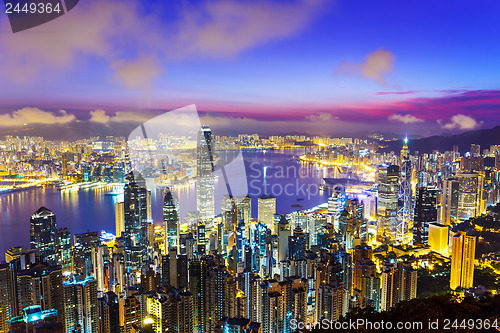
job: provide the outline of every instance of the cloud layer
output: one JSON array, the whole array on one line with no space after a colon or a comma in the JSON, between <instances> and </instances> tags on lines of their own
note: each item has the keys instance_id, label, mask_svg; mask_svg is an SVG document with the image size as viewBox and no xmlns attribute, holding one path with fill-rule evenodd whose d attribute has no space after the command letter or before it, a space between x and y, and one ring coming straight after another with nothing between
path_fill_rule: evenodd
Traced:
<instances>
[{"instance_id":1,"label":"cloud layer","mask_svg":"<svg viewBox=\"0 0 500 333\"><path fill-rule=\"evenodd\" d=\"M25 84L42 75L61 75L66 71L87 66L89 59L97 60L110 69L121 84L129 88L147 88L170 62L191 57L216 58L232 56L242 51L269 41L288 37L302 30L319 13L324 0L299 0L288 3L271 0L237 1L221 0L203 0L192 6L187 2L172 5L168 10L176 10L177 20L163 20L159 14L146 14L141 2L130 0L89 0L79 4L78 8L57 19L23 33L13 34L0 34L0 69L9 80ZM2 30L9 31L7 19L3 21Z\"/></svg>"},{"instance_id":2,"label":"cloud layer","mask_svg":"<svg viewBox=\"0 0 500 333\"><path fill-rule=\"evenodd\" d=\"M306 116L306 120L307 119L311 121L328 121L334 119L338 119L337 117L333 117L330 113L320 113L316 115L316 114Z\"/></svg>"},{"instance_id":3,"label":"cloud layer","mask_svg":"<svg viewBox=\"0 0 500 333\"><path fill-rule=\"evenodd\" d=\"M485 124L498 124L498 107L500 103L500 91L495 90L457 91L440 92L436 97L403 98L395 101L382 101L367 103L338 105L332 104L277 105L253 104L233 102L197 101L196 105L204 119L215 126L219 123L236 131L258 131L260 127L269 129L270 134L274 130L281 133L285 130L291 131L301 128L303 132L319 130L324 134L329 128L331 132L339 129L342 133L362 131L368 129L372 131L400 131L429 135L438 134L445 130L463 131L479 128ZM0 127L17 127L26 124L63 124L78 120L92 124L101 124L110 126L121 123L141 123L171 109L188 104L175 101L175 103L165 103L150 108L146 111L128 111L116 106L108 106L86 111L84 106L79 105L66 111L45 111L41 108L27 107L20 107L16 110L0 112ZM189 118L181 121L189 123ZM57 106L49 110L58 110Z\"/></svg>"},{"instance_id":4,"label":"cloud layer","mask_svg":"<svg viewBox=\"0 0 500 333\"><path fill-rule=\"evenodd\" d=\"M400 114L395 114L388 117L388 119L392 121L396 121L401 122L405 124L417 123L421 123L425 121L424 120L416 117L409 114L402 115Z\"/></svg>"},{"instance_id":5,"label":"cloud layer","mask_svg":"<svg viewBox=\"0 0 500 333\"><path fill-rule=\"evenodd\" d=\"M26 107L10 113L0 115L0 127L17 127L29 125L34 124L64 124L69 123L76 120L76 118L73 114L69 114L65 111L61 110L57 112L47 112L35 107Z\"/></svg>"},{"instance_id":6,"label":"cloud layer","mask_svg":"<svg viewBox=\"0 0 500 333\"><path fill-rule=\"evenodd\" d=\"M149 119L153 116L149 114L139 111L134 112L132 111L118 111L113 115L108 115L106 111L101 109L96 109L98 110L90 111L90 117L89 121L102 124L121 123L126 122L137 123L141 123Z\"/></svg>"},{"instance_id":7,"label":"cloud layer","mask_svg":"<svg viewBox=\"0 0 500 333\"><path fill-rule=\"evenodd\" d=\"M360 75L366 78L374 80L383 86L387 87L386 75L392 71L393 69L395 58L392 52L383 49L379 49L367 55L365 61L359 64L350 62L346 62L340 65L335 73L341 73L349 75Z\"/></svg>"},{"instance_id":8,"label":"cloud layer","mask_svg":"<svg viewBox=\"0 0 500 333\"><path fill-rule=\"evenodd\" d=\"M444 129L451 130L455 129L464 130L470 130L475 129L483 125L483 121L478 121L475 119L469 116L461 114L457 114L452 117L451 118L450 122L446 123L441 122L443 121L438 120L438 122L441 126Z\"/></svg>"}]
</instances>

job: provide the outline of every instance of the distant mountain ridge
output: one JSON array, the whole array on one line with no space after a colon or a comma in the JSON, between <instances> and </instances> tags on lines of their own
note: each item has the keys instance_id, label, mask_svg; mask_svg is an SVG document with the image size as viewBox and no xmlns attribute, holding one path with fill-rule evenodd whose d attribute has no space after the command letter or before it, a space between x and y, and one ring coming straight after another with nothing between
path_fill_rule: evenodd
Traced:
<instances>
[{"instance_id":1,"label":"distant mountain ridge","mask_svg":"<svg viewBox=\"0 0 500 333\"><path fill-rule=\"evenodd\" d=\"M453 146L457 144L461 155L469 151L471 144L477 144L481 146L481 152L485 149L489 149L490 145L500 145L500 126L497 126L491 129L483 129L470 131L455 135L449 135L433 136L414 140L410 140L408 145L411 152L417 151L420 153L432 153L435 149L441 152L453 150ZM403 144L403 140L391 141L383 151L399 151Z\"/></svg>"},{"instance_id":2,"label":"distant mountain ridge","mask_svg":"<svg viewBox=\"0 0 500 333\"><path fill-rule=\"evenodd\" d=\"M86 121L78 121L73 123L23 127L10 129L0 129L0 139L7 135L18 136L41 136L48 140L67 140L71 141L76 140L99 136L102 138L109 135L113 136L128 137L132 130L140 124L136 122L129 122L112 125L103 124ZM469 151L472 143L481 145L481 150L486 149L495 144L500 144L500 125L490 129L483 129L470 131L454 135L437 135L423 138L416 135L409 136L409 148L411 152L431 153L435 150L444 151L451 151L454 145L459 145L459 150L462 154ZM383 133L384 137L401 137L401 140L387 142L387 147L382 150L387 152L392 151L399 152L403 144L403 136L397 134ZM277 129L276 133L259 133L259 131L247 131L249 134L258 133L265 136L270 135L300 135L311 136L315 134L294 131L284 132ZM359 132L355 133L330 133L329 137L336 137L367 138L367 132ZM216 135L222 135L237 136L245 131L239 131L229 128L215 129Z\"/></svg>"}]
</instances>

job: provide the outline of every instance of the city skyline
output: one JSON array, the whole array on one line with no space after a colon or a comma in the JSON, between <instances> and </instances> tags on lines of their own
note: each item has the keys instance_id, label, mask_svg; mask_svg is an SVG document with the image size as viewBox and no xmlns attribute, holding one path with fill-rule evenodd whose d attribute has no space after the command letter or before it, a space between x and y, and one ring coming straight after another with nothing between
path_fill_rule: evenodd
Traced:
<instances>
[{"instance_id":1,"label":"city skyline","mask_svg":"<svg viewBox=\"0 0 500 333\"><path fill-rule=\"evenodd\" d=\"M429 154L412 151L406 138L397 152L379 150L385 140L377 136L371 139L292 136L262 137L256 134L233 137L213 136L210 127L201 124L197 137L182 137L160 134L156 137L137 137L129 142L120 136L73 141L52 141L37 137L7 136L0 141L1 218L7 239L13 238L8 227L20 219L11 214L11 205L22 207L29 221L29 247L21 242L19 223L15 223L16 240L5 252L5 263L0 263L0 291L6 298L0 305L0 323L14 333L36 325L62 333L81 328L86 332L147 332L149 324L156 333L170 330L187 333L242 329L255 333L295 332L296 327L322 321L338 326L359 308L374 314L387 314L401 306L432 295L455 294L459 305L463 296L479 298L487 291L497 294L498 229L500 145L483 146L472 143L464 154L457 149ZM227 180L213 176L234 154L246 161L238 176L248 182L249 195L212 192L212 185ZM49 203L30 212L33 202L15 199L30 192ZM70 213L55 213L50 206L68 206ZM191 202L191 211L183 214L184 203ZM492 327L498 327L498 318L490 316ZM494 166L484 164L486 159L494 159ZM143 164L140 173L131 166ZM68 225L69 219L85 222ZM132 164L132 150L138 155Z\"/></svg>"},{"instance_id":2,"label":"city skyline","mask_svg":"<svg viewBox=\"0 0 500 333\"><path fill-rule=\"evenodd\" d=\"M0 16L0 333L306 333L330 331L500 331L500 29L499 0L387 1L310 0L5 0Z\"/></svg>"}]
</instances>

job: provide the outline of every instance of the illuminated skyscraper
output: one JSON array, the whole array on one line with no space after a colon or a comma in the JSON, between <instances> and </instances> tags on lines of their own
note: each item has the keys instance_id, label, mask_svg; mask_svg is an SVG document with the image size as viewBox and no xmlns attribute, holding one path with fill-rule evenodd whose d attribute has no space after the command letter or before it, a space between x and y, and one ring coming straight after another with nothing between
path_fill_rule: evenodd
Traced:
<instances>
[{"instance_id":1,"label":"illuminated skyscraper","mask_svg":"<svg viewBox=\"0 0 500 333\"><path fill-rule=\"evenodd\" d=\"M215 214L214 203L214 192L215 188L214 181L214 164L215 150L212 132L208 126L203 125L198 134L197 157L197 187L196 191L197 197L197 209L200 215L200 219L208 223L207 227L211 228L213 219Z\"/></svg>"},{"instance_id":2,"label":"illuminated skyscraper","mask_svg":"<svg viewBox=\"0 0 500 333\"><path fill-rule=\"evenodd\" d=\"M180 229L179 220L175 203L171 192L167 191L164 198L163 209L163 222L165 230L166 239L165 244L165 253L167 253L169 248L173 248L177 249L179 245L178 243L179 237L179 233Z\"/></svg>"},{"instance_id":3,"label":"illuminated skyscraper","mask_svg":"<svg viewBox=\"0 0 500 333\"><path fill-rule=\"evenodd\" d=\"M243 196L237 197L237 203L236 207L238 226L243 220L244 226L244 237L248 239L250 237L251 215L252 208L251 207L251 197L247 195L248 196Z\"/></svg>"},{"instance_id":4,"label":"illuminated skyscraper","mask_svg":"<svg viewBox=\"0 0 500 333\"><path fill-rule=\"evenodd\" d=\"M399 178L399 167L394 165L379 165L378 176L377 215L377 237L379 241L388 243L396 240L397 236L398 218L397 220L398 202Z\"/></svg>"},{"instance_id":5,"label":"illuminated skyscraper","mask_svg":"<svg viewBox=\"0 0 500 333\"><path fill-rule=\"evenodd\" d=\"M441 224L435 223L429 223L429 232L428 245L430 246L431 250L440 253L441 255L448 256L449 240L449 226Z\"/></svg>"},{"instance_id":6,"label":"illuminated skyscraper","mask_svg":"<svg viewBox=\"0 0 500 333\"><path fill-rule=\"evenodd\" d=\"M63 273L72 271L71 270L72 257L71 252L72 248L71 247L71 236L70 231L66 228L61 228L57 230L56 247L58 262L61 265Z\"/></svg>"},{"instance_id":7,"label":"illuminated skyscraper","mask_svg":"<svg viewBox=\"0 0 500 333\"><path fill-rule=\"evenodd\" d=\"M136 173L130 172L126 179L124 191L124 201L125 233L124 231L125 243L124 241L126 268L130 271L135 270L141 267L142 261L148 246L147 227L148 223L147 218L148 213L147 202L147 196L146 181L140 174Z\"/></svg>"},{"instance_id":8,"label":"illuminated skyscraper","mask_svg":"<svg viewBox=\"0 0 500 333\"><path fill-rule=\"evenodd\" d=\"M328 214L333 217L333 223L334 227L337 232L339 231L339 227L340 217L346 205L347 198L345 192L345 188L340 185L335 186L332 192L332 196L328 200Z\"/></svg>"},{"instance_id":9,"label":"illuminated skyscraper","mask_svg":"<svg viewBox=\"0 0 500 333\"><path fill-rule=\"evenodd\" d=\"M61 175L63 180L67 180L68 176L67 159L67 155L66 153L62 153L61 156Z\"/></svg>"},{"instance_id":10,"label":"illuminated skyscraper","mask_svg":"<svg viewBox=\"0 0 500 333\"><path fill-rule=\"evenodd\" d=\"M276 234L278 232L274 226L274 216L276 213L276 198L271 195L263 195L258 198L258 219L259 223L265 224L269 229L273 231L273 234Z\"/></svg>"},{"instance_id":11,"label":"illuminated skyscraper","mask_svg":"<svg viewBox=\"0 0 500 333\"><path fill-rule=\"evenodd\" d=\"M407 159L408 159L409 155L408 140L408 138L405 138L403 141L403 146L400 152L400 162L402 162Z\"/></svg>"},{"instance_id":12,"label":"illuminated skyscraper","mask_svg":"<svg viewBox=\"0 0 500 333\"><path fill-rule=\"evenodd\" d=\"M224 230L227 232L234 231L238 224L237 218L236 205L236 198L228 194L222 195L221 209L221 213L222 221L224 225Z\"/></svg>"},{"instance_id":13,"label":"illuminated skyscraper","mask_svg":"<svg viewBox=\"0 0 500 333\"><path fill-rule=\"evenodd\" d=\"M146 207L147 212L146 216L148 223L152 223L152 209L151 192L149 191L145 192L147 193L146 199L146 203L147 209Z\"/></svg>"},{"instance_id":14,"label":"illuminated skyscraper","mask_svg":"<svg viewBox=\"0 0 500 333\"><path fill-rule=\"evenodd\" d=\"M0 333L7 333L9 330L9 325L8 320L14 315L13 310L13 302L12 298L13 284L13 278L11 270L9 264L0 264Z\"/></svg>"},{"instance_id":15,"label":"illuminated skyscraper","mask_svg":"<svg viewBox=\"0 0 500 333\"><path fill-rule=\"evenodd\" d=\"M154 331L159 333L168 332L191 333L193 332L193 298L190 292L184 291L178 291L177 289L173 288L165 293L152 293L146 298L147 320L152 321L152 327Z\"/></svg>"},{"instance_id":16,"label":"illuminated skyscraper","mask_svg":"<svg viewBox=\"0 0 500 333\"><path fill-rule=\"evenodd\" d=\"M286 259L288 251L288 246L289 238L291 235L290 225L286 219L285 215L278 215L280 219L278 225L278 263ZM265 244L261 244L261 253L265 253L264 248L265 250Z\"/></svg>"},{"instance_id":17,"label":"illuminated skyscraper","mask_svg":"<svg viewBox=\"0 0 500 333\"><path fill-rule=\"evenodd\" d=\"M417 188L416 201L414 215L414 219L413 238L415 243L420 244L428 244L429 228L429 223L437 223L437 201L438 189L434 187Z\"/></svg>"},{"instance_id":18,"label":"illuminated skyscraper","mask_svg":"<svg viewBox=\"0 0 500 333\"><path fill-rule=\"evenodd\" d=\"M401 243L407 243L411 241L410 233L413 227L413 221L412 188L411 183L412 167L411 162L408 158L404 158L401 162L400 185L400 193L402 197L403 203L398 212L398 223L396 236L396 240Z\"/></svg>"},{"instance_id":19,"label":"illuminated skyscraper","mask_svg":"<svg viewBox=\"0 0 500 333\"><path fill-rule=\"evenodd\" d=\"M304 260L306 248L308 247L308 240L307 236L298 225L293 231L293 235L288 237L288 258L295 260Z\"/></svg>"},{"instance_id":20,"label":"illuminated skyscraper","mask_svg":"<svg viewBox=\"0 0 500 333\"><path fill-rule=\"evenodd\" d=\"M57 229L56 222L56 218L53 212L44 207L40 207L31 217L30 224L30 239L31 249L39 251L42 257L46 258L47 260L55 262L56 260L56 233Z\"/></svg>"},{"instance_id":21,"label":"illuminated skyscraper","mask_svg":"<svg viewBox=\"0 0 500 333\"><path fill-rule=\"evenodd\" d=\"M17 271L15 276L16 282L16 293L17 299L18 315L21 315L22 309L34 305L41 305L43 310L56 309L60 320L63 320L64 309L63 300L63 291L61 266L57 265L50 265L46 263L36 263L24 269Z\"/></svg>"},{"instance_id":22,"label":"illuminated skyscraper","mask_svg":"<svg viewBox=\"0 0 500 333\"><path fill-rule=\"evenodd\" d=\"M125 231L125 225L124 206L124 202L116 202L115 205L115 223L116 237L121 237L123 232Z\"/></svg>"},{"instance_id":23,"label":"illuminated skyscraper","mask_svg":"<svg viewBox=\"0 0 500 333\"><path fill-rule=\"evenodd\" d=\"M104 292L107 286L106 280L107 274L108 265L109 257L109 248L105 245L100 245L96 244L96 245L92 247L92 264L93 272L92 276L97 280L97 290L100 292Z\"/></svg>"},{"instance_id":24,"label":"illuminated skyscraper","mask_svg":"<svg viewBox=\"0 0 500 333\"><path fill-rule=\"evenodd\" d=\"M102 297L98 299L99 307L99 332L108 333L120 333L120 322L119 307L118 298L116 294L112 292L106 292Z\"/></svg>"},{"instance_id":25,"label":"illuminated skyscraper","mask_svg":"<svg viewBox=\"0 0 500 333\"><path fill-rule=\"evenodd\" d=\"M22 247L16 246L18 247L12 247L7 250L5 254L5 261L8 263L18 258L24 253L29 252L28 250Z\"/></svg>"},{"instance_id":26,"label":"illuminated skyscraper","mask_svg":"<svg viewBox=\"0 0 500 333\"><path fill-rule=\"evenodd\" d=\"M358 201L358 199L348 199L344 210L341 215L340 219L339 228L339 233L341 237L340 241L343 249L347 251L354 247L354 239L358 239L361 241L367 241L367 224L364 218L363 213L363 203Z\"/></svg>"},{"instance_id":27,"label":"illuminated skyscraper","mask_svg":"<svg viewBox=\"0 0 500 333\"><path fill-rule=\"evenodd\" d=\"M447 179L443 182L443 190L441 208L441 212L440 216L441 218L440 223L446 225L456 223L458 216L458 211L459 193L460 187L458 179L451 178Z\"/></svg>"},{"instance_id":28,"label":"illuminated skyscraper","mask_svg":"<svg viewBox=\"0 0 500 333\"><path fill-rule=\"evenodd\" d=\"M146 308L147 316L144 322L151 321L152 323L152 330L156 333L166 332L166 318L163 317L166 312L166 299L164 296L157 293L152 293L146 297Z\"/></svg>"},{"instance_id":29,"label":"illuminated skyscraper","mask_svg":"<svg viewBox=\"0 0 500 333\"><path fill-rule=\"evenodd\" d=\"M251 219L251 196L231 196L227 194L222 196L221 208L221 213L226 232L235 231L242 221L245 227L244 233L245 237L249 237L249 231Z\"/></svg>"},{"instance_id":30,"label":"illuminated skyscraper","mask_svg":"<svg viewBox=\"0 0 500 333\"><path fill-rule=\"evenodd\" d=\"M333 282L326 284L321 283L318 288L316 300L316 321L320 322L323 319L335 321L339 320L346 312L344 299L345 293L345 289L343 283L337 281L333 281Z\"/></svg>"},{"instance_id":31,"label":"illuminated skyscraper","mask_svg":"<svg viewBox=\"0 0 500 333\"><path fill-rule=\"evenodd\" d=\"M411 267L411 264L406 262L385 262L382 273L381 284L381 288L380 311L386 311L401 301L410 300L416 297L417 285L417 271Z\"/></svg>"},{"instance_id":32,"label":"illuminated skyscraper","mask_svg":"<svg viewBox=\"0 0 500 333\"><path fill-rule=\"evenodd\" d=\"M80 277L73 277L72 280L63 282L64 293L65 319L66 332L73 332L79 324L82 328L82 332L98 332L99 320L97 294L97 280L90 278L83 279Z\"/></svg>"},{"instance_id":33,"label":"illuminated skyscraper","mask_svg":"<svg viewBox=\"0 0 500 333\"><path fill-rule=\"evenodd\" d=\"M410 262L405 262L399 261L397 264L397 272L398 276L397 279L398 287L397 285L398 293L398 302L410 300L416 298L417 290L417 270L412 267Z\"/></svg>"},{"instance_id":34,"label":"illuminated skyscraper","mask_svg":"<svg viewBox=\"0 0 500 333\"><path fill-rule=\"evenodd\" d=\"M207 283L209 266L207 261L203 259L204 260L196 260L191 262L189 269L189 277L190 275L189 284L190 284L189 289L193 296L193 327L195 332L208 332L208 322L209 318L208 307L209 302L208 297Z\"/></svg>"},{"instance_id":35,"label":"illuminated skyscraper","mask_svg":"<svg viewBox=\"0 0 500 333\"><path fill-rule=\"evenodd\" d=\"M192 333L193 331L193 297L191 293L187 291L179 291L175 289L171 289L168 293L169 300L167 304L168 307L167 312L167 332Z\"/></svg>"},{"instance_id":36,"label":"illuminated skyscraper","mask_svg":"<svg viewBox=\"0 0 500 333\"><path fill-rule=\"evenodd\" d=\"M337 251L323 255L320 263L317 268L316 286L315 287L318 292L316 302L316 321L323 319L337 320L341 316L345 316L348 310L352 291L352 278L353 274L352 267L352 258L350 254L344 251Z\"/></svg>"},{"instance_id":37,"label":"illuminated skyscraper","mask_svg":"<svg viewBox=\"0 0 500 333\"><path fill-rule=\"evenodd\" d=\"M480 156L472 157L474 156L465 156L460 158L460 171L465 173L472 172L479 172L484 171L484 158Z\"/></svg>"},{"instance_id":38,"label":"illuminated skyscraper","mask_svg":"<svg viewBox=\"0 0 500 333\"><path fill-rule=\"evenodd\" d=\"M121 326L123 326L123 333L134 333L137 331L135 325L140 327L142 323L142 319L141 304L137 299L137 298L133 296L128 296L123 302L123 316L121 319Z\"/></svg>"},{"instance_id":39,"label":"illuminated skyscraper","mask_svg":"<svg viewBox=\"0 0 500 333\"><path fill-rule=\"evenodd\" d=\"M457 176L459 184L458 211L458 219L465 220L481 214L483 210L483 197L482 199L483 191L483 176L476 173L459 173Z\"/></svg>"},{"instance_id":40,"label":"illuminated skyscraper","mask_svg":"<svg viewBox=\"0 0 500 333\"><path fill-rule=\"evenodd\" d=\"M476 144L471 144L470 151L470 155L473 157L477 157L481 156L481 149L480 145Z\"/></svg>"},{"instance_id":41,"label":"illuminated skyscraper","mask_svg":"<svg viewBox=\"0 0 500 333\"><path fill-rule=\"evenodd\" d=\"M206 230L206 226L203 221L197 224L197 230L196 234L197 240L197 254L200 255L205 255L207 252L207 243Z\"/></svg>"},{"instance_id":42,"label":"illuminated skyscraper","mask_svg":"<svg viewBox=\"0 0 500 333\"><path fill-rule=\"evenodd\" d=\"M452 238L451 268L450 277L450 288L454 290L459 287L465 288L465 289L473 287L474 265L476 241L476 237L467 235L466 232L458 231Z\"/></svg>"}]
</instances>

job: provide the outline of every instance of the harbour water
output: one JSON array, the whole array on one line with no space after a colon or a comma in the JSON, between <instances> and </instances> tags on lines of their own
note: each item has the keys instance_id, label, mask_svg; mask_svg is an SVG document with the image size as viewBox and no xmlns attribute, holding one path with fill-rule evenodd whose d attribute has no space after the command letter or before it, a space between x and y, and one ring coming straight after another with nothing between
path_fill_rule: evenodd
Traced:
<instances>
[{"instance_id":1,"label":"harbour water","mask_svg":"<svg viewBox=\"0 0 500 333\"><path fill-rule=\"evenodd\" d=\"M123 200L123 196L117 195L105 195L114 188L107 188L71 190L58 191L55 187L45 187L16 192L0 194L0 261L3 261L3 253L12 246L29 246L29 239L30 217L40 206L45 206L56 214L57 227L67 227L73 233L104 230L114 234L115 230L114 213L114 203ZM328 193L319 190L323 178L331 176L332 169L320 168L311 164L302 164L295 158L306 151L302 150L285 150L283 151L255 151L243 152L249 194L252 198L252 217L257 217L257 197L263 194L274 194L277 198L277 213L287 213L298 210L308 209L327 201ZM195 184L173 189L181 207L180 217L182 222L188 211L194 211L196 207L195 203L196 191ZM154 224L161 224L163 195L163 191L152 191L152 211ZM216 212L220 211L220 196L216 193ZM228 153L225 158L230 159L234 157L232 153Z\"/></svg>"}]
</instances>

